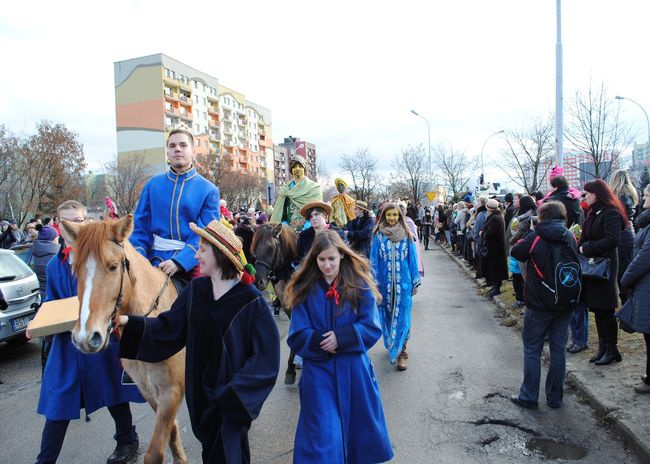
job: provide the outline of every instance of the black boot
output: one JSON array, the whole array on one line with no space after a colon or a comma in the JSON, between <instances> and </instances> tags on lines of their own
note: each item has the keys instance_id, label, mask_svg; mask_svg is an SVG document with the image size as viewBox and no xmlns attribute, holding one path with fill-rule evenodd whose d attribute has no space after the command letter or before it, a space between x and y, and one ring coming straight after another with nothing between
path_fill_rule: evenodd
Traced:
<instances>
[{"instance_id":1,"label":"black boot","mask_svg":"<svg viewBox=\"0 0 650 464\"><path fill-rule=\"evenodd\" d=\"M602 358L605 354L607 350L606 349L606 340L603 338L599 338L598 349L598 350L594 356L589 359L589 363L594 363Z\"/></svg>"},{"instance_id":2,"label":"black boot","mask_svg":"<svg viewBox=\"0 0 650 464\"><path fill-rule=\"evenodd\" d=\"M136 439L136 441L132 443L118 443L114 451L111 456L107 459L107 464L124 464L138 461L137 460L137 454L139 443Z\"/></svg>"},{"instance_id":3,"label":"black boot","mask_svg":"<svg viewBox=\"0 0 650 464\"><path fill-rule=\"evenodd\" d=\"M598 360L593 363L596 365L608 365L615 361L620 362L622 361L622 357L618 349L616 344L608 343L606 351L604 355Z\"/></svg>"}]
</instances>

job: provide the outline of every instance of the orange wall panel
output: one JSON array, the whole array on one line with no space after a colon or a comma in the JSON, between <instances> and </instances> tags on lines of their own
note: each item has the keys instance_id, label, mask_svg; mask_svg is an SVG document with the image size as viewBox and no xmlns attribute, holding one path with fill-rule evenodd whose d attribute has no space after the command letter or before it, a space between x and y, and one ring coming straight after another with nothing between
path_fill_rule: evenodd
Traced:
<instances>
[{"instance_id":1,"label":"orange wall panel","mask_svg":"<svg viewBox=\"0 0 650 464\"><path fill-rule=\"evenodd\" d=\"M123 128L140 128L164 130L164 106L162 100L150 100L148 101L117 105L116 110L116 124L118 129Z\"/></svg>"}]
</instances>

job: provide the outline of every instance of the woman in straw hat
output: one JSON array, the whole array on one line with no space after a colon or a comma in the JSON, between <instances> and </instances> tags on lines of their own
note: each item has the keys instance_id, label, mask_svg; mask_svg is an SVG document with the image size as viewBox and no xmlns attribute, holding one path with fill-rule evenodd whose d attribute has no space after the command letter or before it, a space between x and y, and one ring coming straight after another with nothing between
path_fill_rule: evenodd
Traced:
<instances>
[{"instance_id":1,"label":"woman in straw hat","mask_svg":"<svg viewBox=\"0 0 650 464\"><path fill-rule=\"evenodd\" d=\"M367 351L375 344L382 333L378 323L376 303L381 297L370 273L368 261L352 251L334 231L327 230L318 234L308 255L300 268L294 275L287 288L292 315L287 344L304 358L300 389L301 408L295 437L293 461L297 463L352 463L356 464L386 462L393 457L377 381Z\"/></svg>"},{"instance_id":2,"label":"woman in straw hat","mask_svg":"<svg viewBox=\"0 0 650 464\"><path fill-rule=\"evenodd\" d=\"M278 330L265 300L252 284L254 270L246 262L240 241L233 232L217 220L213 220L203 229L190 222L190 229L200 236L199 249L196 254L203 277L196 278L182 291L170 310L154 318L131 316L119 316L117 323L124 326L120 350L121 357L149 362L160 362L186 347L186 399L193 431L202 444L203 463L250 462L248 431L252 421L257 417L277 378L280 356Z\"/></svg>"},{"instance_id":3,"label":"woman in straw hat","mask_svg":"<svg viewBox=\"0 0 650 464\"><path fill-rule=\"evenodd\" d=\"M334 224L328 223L332 212L332 208L329 204L322 201L312 201L303 206L300 212L304 219L310 223L310 226L299 233L297 245L297 259L299 263L308 254L316 235L325 230L335 230L343 239L344 235L344 231L340 229ZM347 243L347 239L343 240Z\"/></svg>"}]
</instances>

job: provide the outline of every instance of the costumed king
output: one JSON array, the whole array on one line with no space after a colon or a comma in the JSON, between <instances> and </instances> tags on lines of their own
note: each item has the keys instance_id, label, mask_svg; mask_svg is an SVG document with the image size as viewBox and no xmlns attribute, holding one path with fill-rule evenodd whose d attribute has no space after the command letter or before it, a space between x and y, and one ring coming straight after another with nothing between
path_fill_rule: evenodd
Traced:
<instances>
[{"instance_id":1,"label":"costumed king","mask_svg":"<svg viewBox=\"0 0 650 464\"><path fill-rule=\"evenodd\" d=\"M332 211L331 221L335 223L340 228L344 228L349 221L355 219L355 201L351 196L346 193L347 187L347 183L341 178L335 179L335 184L338 194L333 197L331 201Z\"/></svg>"}]
</instances>

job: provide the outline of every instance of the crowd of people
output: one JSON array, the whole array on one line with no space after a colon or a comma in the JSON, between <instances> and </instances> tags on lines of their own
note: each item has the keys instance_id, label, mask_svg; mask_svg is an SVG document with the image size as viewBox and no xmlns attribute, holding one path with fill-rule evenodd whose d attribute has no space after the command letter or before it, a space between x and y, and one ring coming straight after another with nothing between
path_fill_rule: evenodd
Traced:
<instances>
[{"instance_id":1,"label":"crowd of people","mask_svg":"<svg viewBox=\"0 0 650 464\"><path fill-rule=\"evenodd\" d=\"M393 456L376 378L367 353L380 338L396 371L407 370L413 299L424 275L423 254L436 242L468 262L493 296L501 294L503 281L511 279L523 318L524 378L519 393L510 400L525 408L538 408L542 346L549 339L551 359L546 385L546 403L555 409L562 404L566 352L576 353L588 348L588 311L594 312L599 344L590 361L599 366L619 361L617 316L626 329L644 333L650 351L650 313L643 299L650 295L650 244L645 244L650 217L650 188L645 188L642 206L625 170L614 173L609 186L600 179L585 184L583 193L571 188L559 169L553 170L548 195L506 194L504 199L466 196L461 200L428 207L392 199L371 208L366 202L349 196L345 179L335 179L337 194L325 202L320 186L306 177L307 162L299 155L291 159L291 181L279 191L276 204L266 212L246 207L233 214L215 186L201 177L193 167L193 137L187 130L171 131L167 143L169 170L147 182L135 213L131 245L161 271L187 282L171 309L153 318L122 315L115 322L122 330L122 339L112 336L100 363L92 362L72 345L69 333L54 335L51 354L45 365L38 411L46 417L38 463L56 463L69 421L78 418L81 407L88 413L107 406L115 422L117 447L107 462L114 464L132 460L140 440L132 423L129 402L143 402L134 385L124 381L119 357L157 363L186 347L187 399L193 431L203 446L203 462L250 461L247 432L275 383L279 367L280 348L277 328L262 294L253 286L255 255L249 250L257 227L267 222L287 224L297 235L297 256L286 288L292 313L287 341L302 369L300 388L301 411L295 437L294 462L386 462ZM9 247L31 240L33 262L42 281L45 301L77 295L77 284L70 261L74 253L74 237L61 237L57 221L31 221L21 234L16 224L4 223L0 243ZM88 221L86 208L76 201L63 202L56 213L64 220L82 223ZM650 382L645 374L635 392L650 393Z\"/></svg>"}]
</instances>

